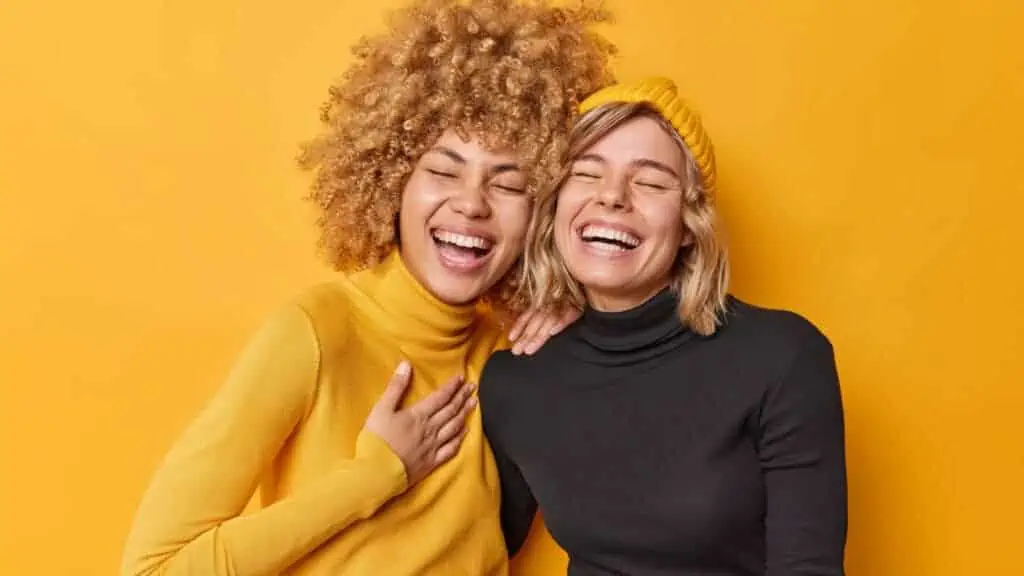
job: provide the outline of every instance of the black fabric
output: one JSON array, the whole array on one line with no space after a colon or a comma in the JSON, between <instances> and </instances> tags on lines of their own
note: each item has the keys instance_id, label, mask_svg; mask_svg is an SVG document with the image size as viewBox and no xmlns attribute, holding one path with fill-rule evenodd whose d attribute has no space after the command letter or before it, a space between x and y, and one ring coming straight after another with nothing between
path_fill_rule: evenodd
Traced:
<instances>
[{"instance_id":1,"label":"black fabric","mask_svg":"<svg viewBox=\"0 0 1024 576\"><path fill-rule=\"evenodd\" d=\"M667 289L636 309L614 314L587 309L582 318L529 357L497 352L488 363L481 378L480 393L485 430L495 453L502 479L502 521L511 555L519 550L539 504L550 533L570 555L569 575L690 576L843 576L847 505L843 410L831 343L812 323L793 313L759 308L731 298L725 324L713 337L701 337L686 329L676 316L677 297Z\"/></svg>"}]
</instances>

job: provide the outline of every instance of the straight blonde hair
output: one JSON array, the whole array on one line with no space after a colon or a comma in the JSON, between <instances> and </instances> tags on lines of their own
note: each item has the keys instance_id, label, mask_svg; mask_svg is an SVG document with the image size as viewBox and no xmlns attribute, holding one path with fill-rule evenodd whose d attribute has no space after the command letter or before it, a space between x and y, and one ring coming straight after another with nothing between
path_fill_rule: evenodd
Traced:
<instances>
[{"instance_id":1,"label":"straight blonde hair","mask_svg":"<svg viewBox=\"0 0 1024 576\"><path fill-rule=\"evenodd\" d=\"M678 133L650 104L613 102L598 107L581 116L571 131L566 155L553 185L541 191L537 198L528 237L518 294L521 305L539 309L570 305L582 310L586 302L582 287L570 274L554 243L553 227L559 192L571 174L571 164L588 149L621 125L637 117L652 117L676 140L684 153L685 165L680 219L684 232L684 242L678 253L672 272L671 286L679 297L679 316L684 325L700 335L708 336L717 331L725 315L729 278L728 253L720 230L712 192L705 189L700 173L691 153Z\"/></svg>"}]
</instances>

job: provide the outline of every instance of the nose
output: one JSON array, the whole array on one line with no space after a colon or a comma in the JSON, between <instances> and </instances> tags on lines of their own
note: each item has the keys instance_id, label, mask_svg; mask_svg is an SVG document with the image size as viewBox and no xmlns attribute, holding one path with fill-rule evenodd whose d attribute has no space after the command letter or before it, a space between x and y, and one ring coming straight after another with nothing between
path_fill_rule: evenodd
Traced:
<instances>
[{"instance_id":1,"label":"nose","mask_svg":"<svg viewBox=\"0 0 1024 576\"><path fill-rule=\"evenodd\" d=\"M457 213L471 219L483 219L489 217L490 213L490 206L486 197L484 189L482 185L472 182L468 182L464 185L459 187L455 195L451 198L449 202L453 210Z\"/></svg>"},{"instance_id":2,"label":"nose","mask_svg":"<svg viewBox=\"0 0 1024 576\"><path fill-rule=\"evenodd\" d=\"M611 180L606 185L601 187L597 194L596 200L599 205L615 210L622 210L627 208L629 204L628 195L628 186L623 182L616 180Z\"/></svg>"}]
</instances>

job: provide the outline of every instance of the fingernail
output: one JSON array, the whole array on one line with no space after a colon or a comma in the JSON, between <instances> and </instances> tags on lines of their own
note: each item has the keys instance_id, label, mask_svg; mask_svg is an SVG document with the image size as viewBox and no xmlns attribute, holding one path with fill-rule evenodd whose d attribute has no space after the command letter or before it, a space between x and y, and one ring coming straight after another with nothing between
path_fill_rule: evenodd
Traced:
<instances>
[{"instance_id":1,"label":"fingernail","mask_svg":"<svg viewBox=\"0 0 1024 576\"><path fill-rule=\"evenodd\" d=\"M478 402L477 398L475 397L471 397L468 402L469 407L472 408L476 406Z\"/></svg>"},{"instance_id":2,"label":"fingernail","mask_svg":"<svg viewBox=\"0 0 1024 576\"><path fill-rule=\"evenodd\" d=\"M403 360L398 366L396 372L400 375L408 375L411 371L411 367L408 361Z\"/></svg>"}]
</instances>

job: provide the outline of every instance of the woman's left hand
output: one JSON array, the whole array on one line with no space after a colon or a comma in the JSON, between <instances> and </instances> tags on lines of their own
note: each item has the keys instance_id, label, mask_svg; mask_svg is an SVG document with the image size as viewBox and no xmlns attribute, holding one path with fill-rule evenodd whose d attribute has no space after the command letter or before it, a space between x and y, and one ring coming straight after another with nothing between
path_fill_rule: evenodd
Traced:
<instances>
[{"instance_id":1,"label":"woman's left hand","mask_svg":"<svg viewBox=\"0 0 1024 576\"><path fill-rule=\"evenodd\" d=\"M523 354L532 355L551 337L560 332L582 315L579 310L570 306L559 312L548 310L532 309L523 313L518 317L509 334L509 339L513 345L511 350L513 354L518 355Z\"/></svg>"}]
</instances>

